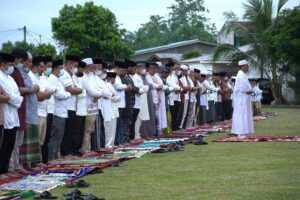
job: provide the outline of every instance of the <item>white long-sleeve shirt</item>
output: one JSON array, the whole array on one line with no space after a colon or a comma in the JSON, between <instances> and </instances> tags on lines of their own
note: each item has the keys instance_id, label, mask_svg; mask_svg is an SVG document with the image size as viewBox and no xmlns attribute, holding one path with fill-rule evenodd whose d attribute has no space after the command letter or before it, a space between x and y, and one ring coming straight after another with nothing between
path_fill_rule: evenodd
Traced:
<instances>
[{"instance_id":1,"label":"white long-sleeve shirt","mask_svg":"<svg viewBox=\"0 0 300 200\"><path fill-rule=\"evenodd\" d=\"M171 74L167 77L166 82L169 87L173 88L173 90L169 95L169 101L171 102L169 102L172 107L174 105L174 101L181 101L180 97L180 93L176 93L174 92L180 90L179 82L177 77L176 74L173 73Z\"/></svg>"},{"instance_id":2,"label":"white long-sleeve shirt","mask_svg":"<svg viewBox=\"0 0 300 200\"><path fill-rule=\"evenodd\" d=\"M54 115L64 118L67 118L68 116L68 100L71 96L71 94L70 93L65 91L65 89L63 85L58 77L52 74L51 73L48 80L50 85L52 85L55 89L55 91L53 95L54 97Z\"/></svg>"},{"instance_id":3,"label":"white long-sleeve shirt","mask_svg":"<svg viewBox=\"0 0 300 200\"><path fill-rule=\"evenodd\" d=\"M6 74L1 70L0 71L0 87L2 91L5 95L9 96L10 98L9 102L5 104L3 104L4 120L4 128L7 129L11 129L19 126L18 108L20 108L23 100L23 98L20 94L18 87L16 83L12 77Z\"/></svg>"},{"instance_id":4,"label":"white long-sleeve shirt","mask_svg":"<svg viewBox=\"0 0 300 200\"><path fill-rule=\"evenodd\" d=\"M122 84L121 78L118 76L117 75L115 81L114 86L117 92L117 94L120 98L119 106L117 107L121 108L125 108L126 107L125 94L125 90L127 87L127 85L126 84Z\"/></svg>"},{"instance_id":5,"label":"white long-sleeve shirt","mask_svg":"<svg viewBox=\"0 0 300 200\"><path fill-rule=\"evenodd\" d=\"M102 95L102 91L97 88L96 85L95 77L94 73L90 72L88 73L84 73L84 76L81 78L82 88L86 90L87 95L86 100L87 111L87 115L93 115L98 114L98 101L95 101L95 98L100 98Z\"/></svg>"},{"instance_id":6,"label":"white long-sleeve shirt","mask_svg":"<svg viewBox=\"0 0 300 200\"><path fill-rule=\"evenodd\" d=\"M135 73L132 77L132 79L134 83L135 87L139 88L139 94L136 94L135 97L135 103L134 108L140 109L141 107L141 95L145 95L144 93L148 92L148 86L144 85L143 81L140 75L136 74Z\"/></svg>"}]
</instances>

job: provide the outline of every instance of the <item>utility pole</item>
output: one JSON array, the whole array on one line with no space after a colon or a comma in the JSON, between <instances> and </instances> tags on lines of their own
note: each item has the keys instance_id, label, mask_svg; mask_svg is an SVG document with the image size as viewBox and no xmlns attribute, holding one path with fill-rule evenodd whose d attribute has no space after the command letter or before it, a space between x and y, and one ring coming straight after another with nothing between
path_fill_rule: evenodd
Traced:
<instances>
[{"instance_id":1,"label":"utility pole","mask_svg":"<svg viewBox=\"0 0 300 200\"><path fill-rule=\"evenodd\" d=\"M27 30L26 26L23 27L24 37L24 43L26 43L26 36Z\"/></svg>"},{"instance_id":2,"label":"utility pole","mask_svg":"<svg viewBox=\"0 0 300 200\"><path fill-rule=\"evenodd\" d=\"M41 44L41 39L42 35L39 35L39 41L40 39L39 44Z\"/></svg>"}]
</instances>

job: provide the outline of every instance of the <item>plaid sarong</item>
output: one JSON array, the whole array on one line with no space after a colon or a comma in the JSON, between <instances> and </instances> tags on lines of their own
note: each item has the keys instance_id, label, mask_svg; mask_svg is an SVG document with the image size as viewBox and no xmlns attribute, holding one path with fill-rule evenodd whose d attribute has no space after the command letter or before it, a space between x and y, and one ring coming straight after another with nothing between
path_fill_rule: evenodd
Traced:
<instances>
[{"instance_id":1,"label":"plaid sarong","mask_svg":"<svg viewBox=\"0 0 300 200\"><path fill-rule=\"evenodd\" d=\"M24 133L24 140L22 145L20 149L20 161L21 163L25 163L40 162L41 160L41 156L39 143L38 126L38 125L31 124L27 124L26 129Z\"/></svg>"}]
</instances>

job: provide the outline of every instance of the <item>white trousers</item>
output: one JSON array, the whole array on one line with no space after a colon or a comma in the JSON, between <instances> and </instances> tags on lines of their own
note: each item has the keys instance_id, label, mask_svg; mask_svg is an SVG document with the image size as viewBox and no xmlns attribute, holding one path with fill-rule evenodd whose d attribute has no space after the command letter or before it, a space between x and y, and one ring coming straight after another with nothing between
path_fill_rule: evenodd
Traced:
<instances>
[{"instance_id":1,"label":"white trousers","mask_svg":"<svg viewBox=\"0 0 300 200\"><path fill-rule=\"evenodd\" d=\"M106 121L104 122L105 132L105 148L110 148L114 146L115 137L116 133L117 119L118 118L115 118L110 121Z\"/></svg>"}]
</instances>

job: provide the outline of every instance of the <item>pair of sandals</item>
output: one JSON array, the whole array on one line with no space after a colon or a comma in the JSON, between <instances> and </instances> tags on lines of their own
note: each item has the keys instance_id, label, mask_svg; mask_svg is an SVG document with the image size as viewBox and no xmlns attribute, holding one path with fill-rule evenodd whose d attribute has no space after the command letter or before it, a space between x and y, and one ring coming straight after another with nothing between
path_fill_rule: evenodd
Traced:
<instances>
[{"instance_id":1,"label":"pair of sandals","mask_svg":"<svg viewBox=\"0 0 300 200\"><path fill-rule=\"evenodd\" d=\"M56 196L52 196L52 194L50 192L46 191L43 192L34 196L34 199L41 199L39 200L43 199L45 200L48 199L57 199L57 197Z\"/></svg>"},{"instance_id":2,"label":"pair of sandals","mask_svg":"<svg viewBox=\"0 0 300 200\"><path fill-rule=\"evenodd\" d=\"M66 187L71 188L85 188L89 187L89 183L88 183L83 180L80 180L76 182L71 182L66 184Z\"/></svg>"},{"instance_id":3,"label":"pair of sandals","mask_svg":"<svg viewBox=\"0 0 300 200\"><path fill-rule=\"evenodd\" d=\"M103 198L99 198L91 194L83 193L79 190L78 189L74 189L68 193L62 195L65 197L62 199L67 200L106 200Z\"/></svg>"}]
</instances>

